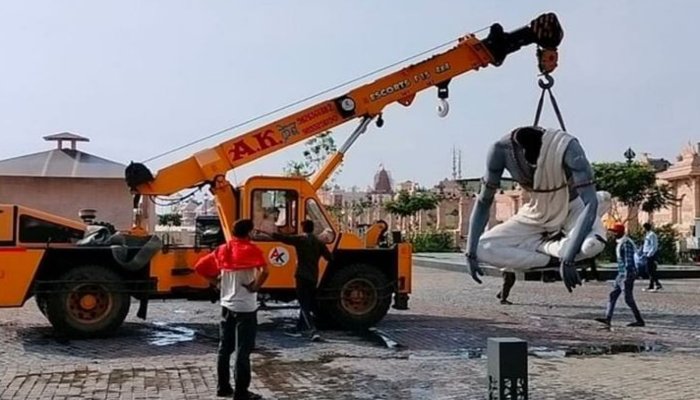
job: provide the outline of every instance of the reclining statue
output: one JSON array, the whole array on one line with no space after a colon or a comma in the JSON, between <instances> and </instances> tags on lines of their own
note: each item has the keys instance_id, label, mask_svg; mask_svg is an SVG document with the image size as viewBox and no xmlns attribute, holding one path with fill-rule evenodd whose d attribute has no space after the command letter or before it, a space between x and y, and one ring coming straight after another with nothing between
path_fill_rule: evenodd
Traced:
<instances>
[{"instance_id":1,"label":"reclining statue","mask_svg":"<svg viewBox=\"0 0 700 400\"><path fill-rule=\"evenodd\" d=\"M598 215L598 199L591 166L578 140L564 131L528 126L517 128L492 145L487 156L487 167L476 203L471 214L467 244L467 263L474 281L481 283L479 275L483 275L479 262L512 271L558 268L568 292L581 283L575 262L593 258L603 251L606 240L603 229L593 224L603 224ZM523 205L513 217L484 233L495 194L500 190L500 181L506 169L530 197L529 202ZM602 192L603 197L609 199L609 193Z\"/></svg>"}]
</instances>

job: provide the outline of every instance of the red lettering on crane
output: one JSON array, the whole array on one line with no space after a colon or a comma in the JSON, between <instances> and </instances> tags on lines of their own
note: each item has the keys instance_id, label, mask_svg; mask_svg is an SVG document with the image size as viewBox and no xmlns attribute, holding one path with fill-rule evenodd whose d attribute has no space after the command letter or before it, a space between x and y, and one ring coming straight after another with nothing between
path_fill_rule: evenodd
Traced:
<instances>
[{"instance_id":1,"label":"red lettering on crane","mask_svg":"<svg viewBox=\"0 0 700 400\"><path fill-rule=\"evenodd\" d=\"M280 144L281 142L274 137L275 130L271 129L267 129L267 130L256 133L251 136L257 141L257 146L246 143L245 138L243 138L233 143L232 147L228 151L228 155L232 162L235 162L261 151Z\"/></svg>"},{"instance_id":2,"label":"red lettering on crane","mask_svg":"<svg viewBox=\"0 0 700 400\"><path fill-rule=\"evenodd\" d=\"M229 156L233 161L237 161L246 156L254 154L256 152L248 145L247 145L243 139L235 142L232 147L229 151Z\"/></svg>"},{"instance_id":3,"label":"red lettering on crane","mask_svg":"<svg viewBox=\"0 0 700 400\"><path fill-rule=\"evenodd\" d=\"M264 150L270 147L276 146L281 143L272 136L274 132L271 128L263 132L256 133L254 136L258 142L259 146L259 150Z\"/></svg>"}]
</instances>

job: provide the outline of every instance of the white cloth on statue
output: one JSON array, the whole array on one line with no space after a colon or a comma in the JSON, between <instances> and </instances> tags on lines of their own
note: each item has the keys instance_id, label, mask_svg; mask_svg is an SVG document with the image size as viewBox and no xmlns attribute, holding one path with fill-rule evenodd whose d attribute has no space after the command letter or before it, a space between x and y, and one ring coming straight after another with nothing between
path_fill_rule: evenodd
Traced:
<instances>
[{"instance_id":1,"label":"white cloth on statue","mask_svg":"<svg viewBox=\"0 0 700 400\"><path fill-rule=\"evenodd\" d=\"M568 214L569 193L568 182L563 165L563 161L566 150L573 137L561 130L546 130L543 135L540 153L534 175L533 189L530 193L530 199L528 203L522 206L513 219L522 224L535 226L549 232L558 232L564 224Z\"/></svg>"},{"instance_id":2,"label":"white cloth on statue","mask_svg":"<svg viewBox=\"0 0 700 400\"><path fill-rule=\"evenodd\" d=\"M578 197L569 202L563 226L559 229L563 235L560 240L546 240L552 231L539 226L526 224L512 218L486 232L481 236L477 250L477 256L480 262L514 272L527 270L546 266L552 257L560 258L561 251L569 240L568 236L575 226L577 220L584 212L585 206L582 200ZM587 235L575 260L588 259L596 256L602 252L605 245L600 239L605 240L606 232L601 218L597 218L594 222L591 232ZM598 202L597 213L599 217L605 214L610 208L610 193L602 191L597 192Z\"/></svg>"}]
</instances>

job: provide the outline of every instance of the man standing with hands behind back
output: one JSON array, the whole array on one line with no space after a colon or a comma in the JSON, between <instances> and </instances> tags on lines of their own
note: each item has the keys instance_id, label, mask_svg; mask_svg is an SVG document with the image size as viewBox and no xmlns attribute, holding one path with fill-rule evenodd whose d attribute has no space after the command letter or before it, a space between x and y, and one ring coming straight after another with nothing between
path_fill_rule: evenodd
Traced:
<instances>
[{"instance_id":1,"label":"man standing with hands behind back","mask_svg":"<svg viewBox=\"0 0 700 400\"><path fill-rule=\"evenodd\" d=\"M260 248L250 242L250 235L254 226L252 220L244 219L236 222L233 229L233 239L219 247L198 261L195 267L196 272L206 278L214 285L220 276L220 296L222 308L222 318L220 324L220 339L217 363L217 396L226 397L233 395L233 400L252 400L263 399L260 395L248 391L251 379L250 355L254 347L257 328L257 292L265 282L269 273L266 261ZM234 376L235 392L230 383L230 358L235 349L236 354Z\"/></svg>"}]
</instances>

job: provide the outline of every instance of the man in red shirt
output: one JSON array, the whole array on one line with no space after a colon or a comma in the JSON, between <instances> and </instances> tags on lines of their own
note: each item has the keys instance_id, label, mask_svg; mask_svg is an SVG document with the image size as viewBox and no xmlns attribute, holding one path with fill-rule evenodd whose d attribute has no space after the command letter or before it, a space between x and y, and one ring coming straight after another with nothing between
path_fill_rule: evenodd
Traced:
<instances>
[{"instance_id":1,"label":"man in red shirt","mask_svg":"<svg viewBox=\"0 0 700 400\"><path fill-rule=\"evenodd\" d=\"M254 226L252 220L245 219L235 222L233 230L233 239L219 247L198 261L195 267L196 272L212 282L220 277L220 297L222 308L222 318L220 324L220 339L217 362L217 396L226 397L233 394L234 400L243 400L262 399L260 395L248 391L251 379L250 355L254 347L257 327L257 292L266 280L269 273L266 261L260 248L250 241L250 234ZM230 358L234 350L236 351L234 376L235 392L230 383Z\"/></svg>"}]
</instances>

